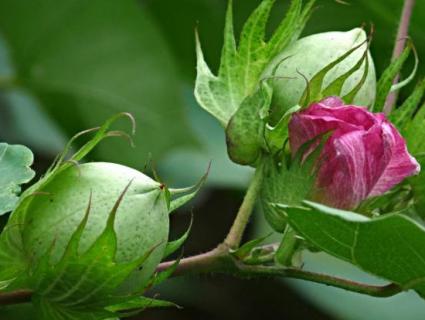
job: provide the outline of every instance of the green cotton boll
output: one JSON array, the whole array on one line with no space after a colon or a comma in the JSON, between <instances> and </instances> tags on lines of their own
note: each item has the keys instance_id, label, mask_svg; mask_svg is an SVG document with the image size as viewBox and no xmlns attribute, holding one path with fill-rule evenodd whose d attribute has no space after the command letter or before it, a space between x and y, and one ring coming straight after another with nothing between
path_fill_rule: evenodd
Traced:
<instances>
[{"instance_id":1,"label":"green cotton boll","mask_svg":"<svg viewBox=\"0 0 425 320\"><path fill-rule=\"evenodd\" d=\"M62 256L71 236L84 217L89 201L90 193L92 193L91 207L87 224L82 235L79 252L84 253L100 235L105 228L108 216L119 197L131 180L131 184L118 208L114 226L117 236L117 242L116 263L131 262L142 256L150 250L155 248L147 260L143 265L143 269L134 273L123 286L129 290L143 286L148 280L163 257L169 231L168 201L163 186L140 172L125 166L112 163L93 162L69 167L56 175L38 190L32 197L28 204L17 209L15 213L25 217L22 232L23 246L27 255L35 264L51 249L51 263L57 263Z\"/></svg>"},{"instance_id":2,"label":"green cotton boll","mask_svg":"<svg viewBox=\"0 0 425 320\"><path fill-rule=\"evenodd\" d=\"M276 68L275 78L272 82L273 84L272 123L278 121L279 117L288 109L298 104L306 88L306 80L302 77L304 76L309 80L318 72L351 49L365 41L367 37L363 29L357 28L347 32L329 32L316 34L305 37L298 40L278 54L269 65L264 73L263 78L270 77ZM373 60L368 52L369 67L366 79L362 87L354 98L353 104L365 106L371 106L375 100L376 90L376 75ZM326 74L323 84L322 89L326 88L331 82L355 66L364 53L364 45L350 55ZM343 96L351 91L359 82L362 77L365 66L363 65L351 75L345 82L342 88L341 96Z\"/></svg>"}]
</instances>

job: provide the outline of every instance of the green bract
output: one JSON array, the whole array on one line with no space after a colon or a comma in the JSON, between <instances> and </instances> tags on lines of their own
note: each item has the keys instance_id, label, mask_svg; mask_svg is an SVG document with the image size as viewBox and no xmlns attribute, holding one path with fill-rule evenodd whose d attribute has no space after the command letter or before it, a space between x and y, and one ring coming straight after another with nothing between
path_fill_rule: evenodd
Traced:
<instances>
[{"instance_id":1,"label":"green bract","mask_svg":"<svg viewBox=\"0 0 425 320\"><path fill-rule=\"evenodd\" d=\"M86 251L100 235L105 227L109 213L128 183L132 182L118 209L114 226L117 236L117 242L116 263L132 262L156 246L144 264L141 273L137 275L138 279L131 279L133 285L140 287L152 274L156 266L162 258L168 237L169 223L167 201L164 189L160 183L133 169L121 165L110 163L88 163L77 166L72 166L61 172L45 185L37 191L38 195L32 196L31 200L22 208L18 208L16 214L24 216L22 233L23 241L23 246L27 256L37 261L44 255L54 243L51 253L51 262L56 264L62 256L71 236L83 218L89 201L90 194L92 194L91 207L87 223L82 236L79 248L80 252Z\"/></svg>"},{"instance_id":2,"label":"green bract","mask_svg":"<svg viewBox=\"0 0 425 320\"><path fill-rule=\"evenodd\" d=\"M277 106L280 110L287 110L300 102L306 87L306 80L310 81L319 72L352 49L360 45L358 49L353 52L327 72L323 80L322 91L338 78L354 68L352 73L342 84L341 98L355 88L363 76L365 64L355 69L357 63L361 60L365 52L367 38L363 29L356 28L347 32L329 32L316 34L299 39L276 56L267 68L264 77L276 76L273 82L273 106ZM374 102L376 91L376 78L373 61L368 52L368 72L365 80L351 102L358 105L371 106ZM276 115L281 117L281 111Z\"/></svg>"},{"instance_id":3,"label":"green bract","mask_svg":"<svg viewBox=\"0 0 425 320\"><path fill-rule=\"evenodd\" d=\"M110 126L119 118L126 117L132 121L134 130L134 119L130 114L122 113L111 118L100 127L82 132L71 139L64 151L41 179L22 194L18 203L0 237L0 281L10 289L31 289L36 319L112 319L125 317L129 310L139 311L149 307L175 305L171 303L141 296L147 289L163 281L173 272L176 264L160 273L154 272L162 259L180 248L188 234L188 230L179 239L168 242L170 212L192 199L205 180L206 174L196 186L180 189L169 189L163 184L153 180L139 171L118 164L98 162L79 164L98 143L110 136L129 136L121 131L109 131ZM96 130L95 135L65 162L65 157L78 137Z\"/></svg>"}]
</instances>

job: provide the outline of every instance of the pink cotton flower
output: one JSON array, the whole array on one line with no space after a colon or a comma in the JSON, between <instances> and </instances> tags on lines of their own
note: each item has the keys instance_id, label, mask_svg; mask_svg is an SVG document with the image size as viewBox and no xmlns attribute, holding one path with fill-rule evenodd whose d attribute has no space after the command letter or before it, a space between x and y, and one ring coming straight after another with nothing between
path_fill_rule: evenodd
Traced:
<instances>
[{"instance_id":1,"label":"pink cotton flower","mask_svg":"<svg viewBox=\"0 0 425 320\"><path fill-rule=\"evenodd\" d=\"M321 135L326 133L330 135L324 146L319 158L316 183L313 198L321 202L334 207L347 209L354 208L363 200L371 197L380 195L387 191L407 177L417 174L420 169L418 162L408 153L405 141L398 131L386 118L382 113L371 113L366 108L352 105L344 105L341 99L337 97L329 97L318 103L314 103L301 112L294 114L289 124L289 140L292 153L296 153L302 145Z\"/></svg>"}]
</instances>

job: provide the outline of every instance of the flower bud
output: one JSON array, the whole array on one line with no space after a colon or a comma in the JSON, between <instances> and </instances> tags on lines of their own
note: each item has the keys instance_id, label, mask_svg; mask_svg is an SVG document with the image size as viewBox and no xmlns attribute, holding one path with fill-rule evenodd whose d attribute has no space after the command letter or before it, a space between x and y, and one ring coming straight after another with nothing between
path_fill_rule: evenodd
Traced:
<instances>
[{"instance_id":1,"label":"flower bud","mask_svg":"<svg viewBox=\"0 0 425 320\"><path fill-rule=\"evenodd\" d=\"M395 127L388 121L383 113L371 113L366 108L353 105L344 105L341 99L337 97L329 97L318 103L314 103L304 110L293 115L289 125L289 141L292 154L296 154L302 146L318 137L329 134L317 161L317 174L313 194L313 200L338 208L349 209L354 208L367 198L381 195L402 181L406 177L417 174L420 169L418 162L408 152L405 141ZM318 145L313 143L304 156L306 157Z\"/></svg>"},{"instance_id":2,"label":"flower bud","mask_svg":"<svg viewBox=\"0 0 425 320\"><path fill-rule=\"evenodd\" d=\"M155 247L151 254L143 265L143 269L132 277L132 282L128 287L141 287L152 274L163 256L164 250L168 237L169 226L168 203L161 184L133 169L118 164L98 162L72 166L57 174L32 196L25 208L18 208L19 214L25 217L22 232L23 245L27 255L35 260L34 264L50 250L52 263L59 262L71 237L83 219L88 205L90 194L92 195L91 205L87 223L81 238L79 249L80 253L84 253L90 247L103 231L108 220L108 216L117 200L131 180L130 186L118 208L115 219L114 228L117 235L117 250L115 258L117 263L124 263L133 261L142 256Z\"/></svg>"},{"instance_id":3,"label":"flower bud","mask_svg":"<svg viewBox=\"0 0 425 320\"><path fill-rule=\"evenodd\" d=\"M314 75L355 47L365 43L330 70L327 73L324 79L322 89L326 88L333 81L354 67L364 54L367 45L365 31L359 28L346 32L329 32L311 35L300 39L280 53L267 68L266 77L275 76L273 91L273 105L272 116L275 122L282 116L285 111L299 103L306 88L306 80L310 81ZM374 66L372 59L368 53L369 68L365 81L352 102L357 105L370 106L374 102L376 90L376 78ZM361 79L365 69L365 63L360 68L348 77L345 81L339 96L344 96L354 89Z\"/></svg>"}]
</instances>

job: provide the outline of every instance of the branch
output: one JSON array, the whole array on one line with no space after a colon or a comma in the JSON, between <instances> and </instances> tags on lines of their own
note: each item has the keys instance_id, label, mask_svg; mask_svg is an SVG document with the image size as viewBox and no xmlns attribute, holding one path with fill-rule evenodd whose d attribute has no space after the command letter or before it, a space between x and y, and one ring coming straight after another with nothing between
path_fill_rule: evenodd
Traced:
<instances>
[{"instance_id":1,"label":"branch","mask_svg":"<svg viewBox=\"0 0 425 320\"><path fill-rule=\"evenodd\" d=\"M402 11L398 30L394 47L392 57L392 62L400 56L404 49L407 37L413 8L415 4L415 0L405 0ZM397 90L389 94L386 101L384 108L384 113L389 114L394 107L397 99L398 94ZM400 75L398 74L393 81L394 84L399 81Z\"/></svg>"},{"instance_id":2,"label":"branch","mask_svg":"<svg viewBox=\"0 0 425 320\"><path fill-rule=\"evenodd\" d=\"M221 250L216 249L204 254L184 259L181 260L173 276L197 273L212 273L227 274L238 277L245 278L274 277L291 278L305 280L338 288L375 297L389 297L400 293L403 289L396 284L392 283L382 286L366 284L324 274L307 271L301 269L270 266L259 266L247 265L233 257L230 252L224 253L223 246ZM159 264L157 271L162 271L171 266L173 262Z\"/></svg>"},{"instance_id":3,"label":"branch","mask_svg":"<svg viewBox=\"0 0 425 320\"><path fill-rule=\"evenodd\" d=\"M376 297L389 297L402 292L402 288L399 286L393 283L381 286L367 284L319 273L316 273L293 268L281 268L261 266L249 266L243 265L239 267L241 271L246 273L251 276L262 277L273 276L291 278L305 280L350 291Z\"/></svg>"},{"instance_id":4,"label":"branch","mask_svg":"<svg viewBox=\"0 0 425 320\"><path fill-rule=\"evenodd\" d=\"M233 224L224 242L229 248L235 249L239 247L242 237L248 223L253 210L261 185L263 178L263 169L261 165L256 168L255 174L250 184L246 194L242 203L238 211L237 215Z\"/></svg>"},{"instance_id":5,"label":"branch","mask_svg":"<svg viewBox=\"0 0 425 320\"><path fill-rule=\"evenodd\" d=\"M0 293L0 306L7 305L25 303L27 303L31 301L32 294L32 290L16 290L16 291Z\"/></svg>"}]
</instances>

